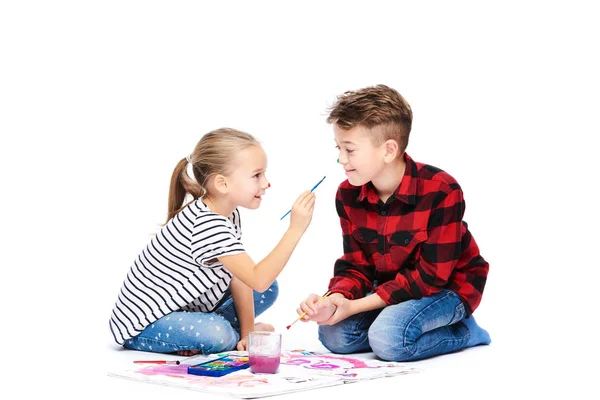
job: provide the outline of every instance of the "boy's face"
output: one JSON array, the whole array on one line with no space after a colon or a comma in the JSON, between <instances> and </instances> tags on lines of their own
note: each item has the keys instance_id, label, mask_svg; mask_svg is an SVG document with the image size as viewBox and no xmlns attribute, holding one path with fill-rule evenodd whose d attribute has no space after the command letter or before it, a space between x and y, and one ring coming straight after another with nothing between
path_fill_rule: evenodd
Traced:
<instances>
[{"instance_id":1,"label":"boy's face","mask_svg":"<svg viewBox=\"0 0 600 400\"><path fill-rule=\"evenodd\" d=\"M339 162L343 167L349 182L355 186L361 186L378 177L384 167L385 145L378 146L374 146L371 137L371 129L363 127L359 125L349 130L340 129L335 123L333 126L336 146L339 150Z\"/></svg>"},{"instance_id":2,"label":"boy's face","mask_svg":"<svg viewBox=\"0 0 600 400\"><path fill-rule=\"evenodd\" d=\"M236 160L237 166L233 172L226 178L230 185L229 196L234 205L250 209L255 209L259 207L262 199L261 199L269 185L268 181L265 174L267 166L267 157L261 146L251 146L236 154Z\"/></svg>"}]
</instances>

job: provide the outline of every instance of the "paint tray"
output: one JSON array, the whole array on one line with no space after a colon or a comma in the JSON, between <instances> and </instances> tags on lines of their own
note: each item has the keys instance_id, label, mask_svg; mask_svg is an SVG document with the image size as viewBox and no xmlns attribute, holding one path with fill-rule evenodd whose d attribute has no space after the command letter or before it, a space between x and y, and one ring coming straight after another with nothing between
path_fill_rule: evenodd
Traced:
<instances>
[{"instance_id":1,"label":"paint tray","mask_svg":"<svg viewBox=\"0 0 600 400\"><path fill-rule=\"evenodd\" d=\"M188 374L217 377L221 376L240 370L245 369L249 367L249 360L248 356L226 355L226 356L213 360L199 364L193 365L188 367Z\"/></svg>"}]
</instances>

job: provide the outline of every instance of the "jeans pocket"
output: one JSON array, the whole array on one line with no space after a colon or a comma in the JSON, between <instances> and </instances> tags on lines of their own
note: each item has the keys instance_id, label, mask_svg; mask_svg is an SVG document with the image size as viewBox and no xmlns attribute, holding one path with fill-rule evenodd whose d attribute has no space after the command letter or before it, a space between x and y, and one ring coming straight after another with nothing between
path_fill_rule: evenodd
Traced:
<instances>
[{"instance_id":1,"label":"jeans pocket","mask_svg":"<svg viewBox=\"0 0 600 400\"><path fill-rule=\"evenodd\" d=\"M464 318L466 314L464 305L461 300L461 302L455 308L454 315L449 325L455 324Z\"/></svg>"}]
</instances>

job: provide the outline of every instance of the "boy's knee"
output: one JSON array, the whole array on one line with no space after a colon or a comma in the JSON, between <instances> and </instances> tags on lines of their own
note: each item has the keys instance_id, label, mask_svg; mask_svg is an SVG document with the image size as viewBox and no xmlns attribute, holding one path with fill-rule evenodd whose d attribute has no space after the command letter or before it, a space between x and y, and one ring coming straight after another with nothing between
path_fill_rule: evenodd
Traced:
<instances>
[{"instance_id":1,"label":"boy's knee","mask_svg":"<svg viewBox=\"0 0 600 400\"><path fill-rule=\"evenodd\" d=\"M343 354L347 354L351 352L347 336L344 331L344 330L339 327L339 325L323 325L318 327L318 338L325 348L334 353Z\"/></svg>"},{"instance_id":2,"label":"boy's knee","mask_svg":"<svg viewBox=\"0 0 600 400\"><path fill-rule=\"evenodd\" d=\"M368 332L368 338L370 347L375 355L385 361L406 361L411 359L415 352L414 343L410 344L394 330L388 329L384 327L373 324Z\"/></svg>"}]
</instances>

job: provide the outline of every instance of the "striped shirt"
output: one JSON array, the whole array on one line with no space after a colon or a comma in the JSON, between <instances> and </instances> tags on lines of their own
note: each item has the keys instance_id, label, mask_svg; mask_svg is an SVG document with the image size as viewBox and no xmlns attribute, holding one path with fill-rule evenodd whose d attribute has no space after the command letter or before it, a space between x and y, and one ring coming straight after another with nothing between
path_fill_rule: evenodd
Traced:
<instances>
[{"instance_id":1,"label":"striped shirt","mask_svg":"<svg viewBox=\"0 0 600 400\"><path fill-rule=\"evenodd\" d=\"M480 303L489 268L488 262L480 255L478 247L463 218L465 207L462 190L454 178L447 173L433 166L415 162L405 152L406 170L398 188L385 203L380 199L371 183L358 187L352 185L346 180L339 186L336 198L336 207L342 227L344 255L336 261L329 287L332 293L340 293L350 300L363 297L373 290L389 305L434 294L445 288L453 291L461 297L468 314L472 313Z\"/></svg>"},{"instance_id":2,"label":"striped shirt","mask_svg":"<svg viewBox=\"0 0 600 400\"><path fill-rule=\"evenodd\" d=\"M239 254L245 251L241 241L241 227L239 210L235 210L230 218L214 213L199 199L190 204L175 216L160 230L132 264L122 286L110 318L110 328L116 342L120 344L137 335L149 325L164 316L175 311L209 312L213 310L229 286L232 276L230 272L217 260L218 256Z\"/></svg>"}]
</instances>

